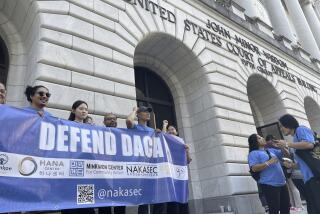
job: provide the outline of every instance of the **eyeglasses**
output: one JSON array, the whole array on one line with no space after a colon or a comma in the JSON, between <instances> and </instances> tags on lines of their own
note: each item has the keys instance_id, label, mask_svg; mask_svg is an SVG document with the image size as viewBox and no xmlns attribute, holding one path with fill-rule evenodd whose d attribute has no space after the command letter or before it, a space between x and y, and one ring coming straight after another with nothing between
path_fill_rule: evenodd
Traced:
<instances>
[{"instance_id":1,"label":"eyeglasses","mask_svg":"<svg viewBox=\"0 0 320 214\"><path fill-rule=\"evenodd\" d=\"M38 95L42 97L44 97L44 95L49 98L51 95L50 93L41 92L37 92Z\"/></svg>"},{"instance_id":2,"label":"eyeglasses","mask_svg":"<svg viewBox=\"0 0 320 214\"><path fill-rule=\"evenodd\" d=\"M2 89L0 89L0 93L1 93L5 94L6 92L6 90Z\"/></svg>"}]
</instances>

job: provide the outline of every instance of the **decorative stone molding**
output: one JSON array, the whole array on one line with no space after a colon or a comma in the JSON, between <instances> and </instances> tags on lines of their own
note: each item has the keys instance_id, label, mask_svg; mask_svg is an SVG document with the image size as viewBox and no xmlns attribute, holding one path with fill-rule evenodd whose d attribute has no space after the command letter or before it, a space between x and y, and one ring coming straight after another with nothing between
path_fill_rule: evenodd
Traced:
<instances>
[{"instance_id":1,"label":"decorative stone molding","mask_svg":"<svg viewBox=\"0 0 320 214\"><path fill-rule=\"evenodd\" d=\"M281 43L286 47L291 50L292 50L292 41L286 37L282 35L279 35L273 32L273 35L275 39Z\"/></svg>"},{"instance_id":2,"label":"decorative stone molding","mask_svg":"<svg viewBox=\"0 0 320 214\"><path fill-rule=\"evenodd\" d=\"M230 7L231 6L232 0L215 0L215 1L225 7Z\"/></svg>"},{"instance_id":3,"label":"decorative stone molding","mask_svg":"<svg viewBox=\"0 0 320 214\"><path fill-rule=\"evenodd\" d=\"M242 19L245 20L245 15L244 13L245 9L238 4L233 1L231 1L231 4L229 8L231 11Z\"/></svg>"},{"instance_id":4,"label":"decorative stone molding","mask_svg":"<svg viewBox=\"0 0 320 214\"><path fill-rule=\"evenodd\" d=\"M315 58L311 58L311 62L314 64L320 69L320 61L319 60Z\"/></svg>"},{"instance_id":5,"label":"decorative stone molding","mask_svg":"<svg viewBox=\"0 0 320 214\"><path fill-rule=\"evenodd\" d=\"M272 38L274 38L273 32L273 28L261 20L262 19L257 18L255 20L254 18L255 24L259 30L260 30Z\"/></svg>"},{"instance_id":6,"label":"decorative stone molding","mask_svg":"<svg viewBox=\"0 0 320 214\"><path fill-rule=\"evenodd\" d=\"M293 44L292 46L294 53L298 54L300 56L304 59L310 62L311 62L311 58L310 60L311 54L309 53L305 50L298 44Z\"/></svg>"}]
</instances>

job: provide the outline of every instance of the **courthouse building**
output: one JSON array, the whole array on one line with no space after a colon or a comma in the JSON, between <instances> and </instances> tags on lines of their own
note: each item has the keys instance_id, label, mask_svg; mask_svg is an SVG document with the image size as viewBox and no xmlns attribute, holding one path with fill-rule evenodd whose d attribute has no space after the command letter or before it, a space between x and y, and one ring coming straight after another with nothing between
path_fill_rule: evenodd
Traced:
<instances>
[{"instance_id":1,"label":"courthouse building","mask_svg":"<svg viewBox=\"0 0 320 214\"><path fill-rule=\"evenodd\" d=\"M98 124L102 124L103 115L108 111L118 114L120 126L124 127L124 120L137 104L150 104L155 110L155 124L158 128L164 119L177 126L180 134L190 146L193 160L189 169L190 181L189 196L191 213L211 213L220 212L220 207L230 208L233 212L242 214L263 213L257 194L256 182L249 176L247 162L248 146L247 137L258 130L262 134L273 134L278 138L282 137L276 121L284 113L293 114L299 121L315 130L320 132L320 50L320 1L302 0L116 0L0 0L0 80L6 84L8 91L7 102L17 107L27 105L23 92L27 84L41 84L49 88L52 94L48 110L58 117L67 118L73 101L80 99L87 101L91 114Z\"/></svg>"}]
</instances>

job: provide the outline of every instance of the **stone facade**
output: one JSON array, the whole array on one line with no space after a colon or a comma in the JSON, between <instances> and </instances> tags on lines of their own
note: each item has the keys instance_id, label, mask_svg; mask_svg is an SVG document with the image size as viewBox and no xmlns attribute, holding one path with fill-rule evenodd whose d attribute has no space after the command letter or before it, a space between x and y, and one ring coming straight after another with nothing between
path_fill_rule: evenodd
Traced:
<instances>
[{"instance_id":1,"label":"stone facade","mask_svg":"<svg viewBox=\"0 0 320 214\"><path fill-rule=\"evenodd\" d=\"M169 87L174 99L179 132L190 146L193 160L190 166L190 197L191 213L207 213L220 211L220 205L229 206L237 213L249 214L263 212L256 194L256 182L248 175L247 156L247 137L256 131L256 127L275 122L282 113L290 113L297 117L301 123L320 131L320 121L319 96L320 63L301 48L293 47L284 39L273 35L270 23L243 20L246 18L241 7L235 6L236 13L212 1L176 0L157 0L147 8L144 1L104 0L62 0L58 1L28 0L2 0L0 4L0 34L8 46L10 61L7 84L9 104L20 106L27 105L23 95L23 90L27 84L42 84L48 87L52 94L48 110L58 117L67 118L72 102L79 98L88 102L90 111L97 123L101 124L104 113L112 111L118 115L120 125L124 127L124 119L136 104L134 66L144 66L154 71L162 77ZM207 27L208 19L211 24Z\"/></svg>"}]
</instances>

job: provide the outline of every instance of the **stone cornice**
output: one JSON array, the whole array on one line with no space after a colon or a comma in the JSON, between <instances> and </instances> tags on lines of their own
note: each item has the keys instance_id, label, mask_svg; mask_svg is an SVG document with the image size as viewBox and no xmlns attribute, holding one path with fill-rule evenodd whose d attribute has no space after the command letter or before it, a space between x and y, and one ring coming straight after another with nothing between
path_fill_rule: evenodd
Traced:
<instances>
[{"instance_id":1,"label":"stone cornice","mask_svg":"<svg viewBox=\"0 0 320 214\"><path fill-rule=\"evenodd\" d=\"M225 17L231 21L241 26L242 27L268 43L278 50L280 50L289 56L315 72L319 74L320 70L317 64L309 62L312 60L309 61L304 58L303 58L294 51L289 48L281 42L276 40L265 34L265 33L258 29L258 28L255 24L254 20L250 19L251 18L246 17L246 20L241 19L240 17L235 14L228 8L224 7L219 4L214 0L201 0L199 1L203 3L209 7Z\"/></svg>"}]
</instances>

